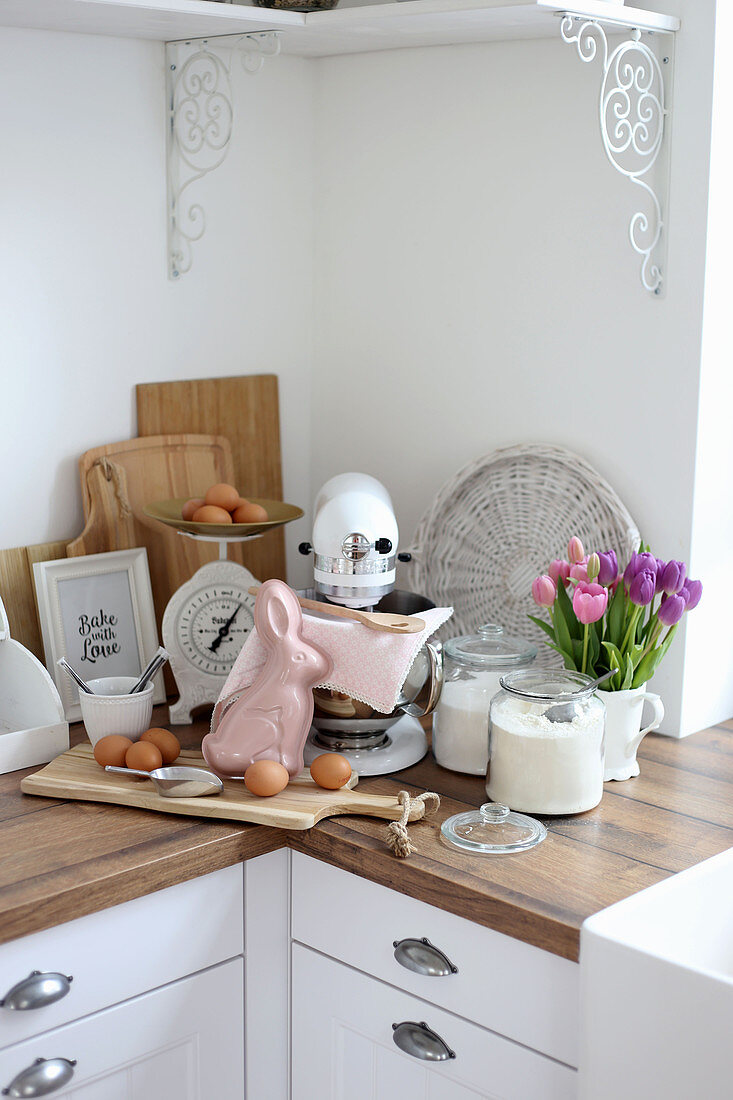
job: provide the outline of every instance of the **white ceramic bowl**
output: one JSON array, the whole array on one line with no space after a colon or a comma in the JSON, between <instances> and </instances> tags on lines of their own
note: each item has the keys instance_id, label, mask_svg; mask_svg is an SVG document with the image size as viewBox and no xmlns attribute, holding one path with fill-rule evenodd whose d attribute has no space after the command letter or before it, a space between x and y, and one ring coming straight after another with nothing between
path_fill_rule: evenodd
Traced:
<instances>
[{"instance_id":1,"label":"white ceramic bowl","mask_svg":"<svg viewBox=\"0 0 733 1100\"><path fill-rule=\"evenodd\" d=\"M86 681L96 694L92 695L80 690L79 695L82 716L86 730L92 745L108 734L120 734L135 740L150 726L153 704L154 683L150 681L141 692L134 694L129 693L139 678L130 676L111 676Z\"/></svg>"}]
</instances>

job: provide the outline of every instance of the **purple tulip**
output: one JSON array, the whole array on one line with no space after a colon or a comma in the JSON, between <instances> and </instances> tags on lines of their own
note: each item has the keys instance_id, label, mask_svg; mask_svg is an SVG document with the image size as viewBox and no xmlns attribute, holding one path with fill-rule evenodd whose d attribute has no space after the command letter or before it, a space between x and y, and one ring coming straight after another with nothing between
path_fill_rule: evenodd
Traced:
<instances>
[{"instance_id":1,"label":"purple tulip","mask_svg":"<svg viewBox=\"0 0 733 1100\"><path fill-rule=\"evenodd\" d=\"M656 586L656 595L663 591L663 574L666 564L662 559L656 559L657 563Z\"/></svg>"},{"instance_id":2,"label":"purple tulip","mask_svg":"<svg viewBox=\"0 0 733 1100\"><path fill-rule=\"evenodd\" d=\"M656 580L655 574L649 570L643 570L635 575L628 586L628 593L630 601L639 606L646 606L650 604L655 594Z\"/></svg>"},{"instance_id":3,"label":"purple tulip","mask_svg":"<svg viewBox=\"0 0 733 1100\"><path fill-rule=\"evenodd\" d=\"M597 580L599 584L608 587L614 583L618 576L618 564L616 555L613 550L598 553L600 565Z\"/></svg>"},{"instance_id":4,"label":"purple tulip","mask_svg":"<svg viewBox=\"0 0 733 1100\"><path fill-rule=\"evenodd\" d=\"M662 562L663 567L662 572L657 574L657 592L663 591L668 595L672 595L678 593L683 586L686 576L686 566L683 562L672 560L665 564Z\"/></svg>"},{"instance_id":5,"label":"purple tulip","mask_svg":"<svg viewBox=\"0 0 733 1100\"><path fill-rule=\"evenodd\" d=\"M694 609L699 604L702 593L702 582L698 580L692 580L688 578L684 583L678 594L686 599L686 610L689 611Z\"/></svg>"},{"instance_id":6,"label":"purple tulip","mask_svg":"<svg viewBox=\"0 0 733 1100\"><path fill-rule=\"evenodd\" d=\"M686 609L687 604L684 595L680 594L665 595L663 598L657 613L658 620L666 626L671 627L678 623Z\"/></svg>"},{"instance_id":7,"label":"purple tulip","mask_svg":"<svg viewBox=\"0 0 733 1100\"><path fill-rule=\"evenodd\" d=\"M624 579L627 589L629 589L632 581L638 574L644 571L651 573L656 585L656 578L658 567L658 563L656 558L652 553L644 552L645 553L633 554L628 564L624 573Z\"/></svg>"},{"instance_id":8,"label":"purple tulip","mask_svg":"<svg viewBox=\"0 0 733 1100\"><path fill-rule=\"evenodd\" d=\"M608 601L608 590L597 583L586 583L581 581L577 584L572 601L574 612L579 622L586 625L600 620L605 612Z\"/></svg>"},{"instance_id":9,"label":"purple tulip","mask_svg":"<svg viewBox=\"0 0 733 1100\"><path fill-rule=\"evenodd\" d=\"M539 606L546 607L551 607L556 599L557 593L555 582L549 575L545 574L538 577L532 582L532 595L534 600Z\"/></svg>"}]
</instances>

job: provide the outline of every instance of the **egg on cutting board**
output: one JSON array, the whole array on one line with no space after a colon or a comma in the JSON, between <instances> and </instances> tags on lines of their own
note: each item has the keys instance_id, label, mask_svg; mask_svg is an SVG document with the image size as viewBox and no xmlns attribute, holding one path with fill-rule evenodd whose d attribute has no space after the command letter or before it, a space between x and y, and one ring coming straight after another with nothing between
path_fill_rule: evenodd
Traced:
<instances>
[{"instance_id":1,"label":"egg on cutting board","mask_svg":"<svg viewBox=\"0 0 733 1100\"><path fill-rule=\"evenodd\" d=\"M317 785L325 789L334 790L341 788L349 781L352 771L350 763L343 755L331 752L322 754L314 759L310 766L311 777Z\"/></svg>"},{"instance_id":2,"label":"egg on cutting board","mask_svg":"<svg viewBox=\"0 0 733 1100\"><path fill-rule=\"evenodd\" d=\"M244 776L244 783L250 793L262 797L270 797L277 794L287 786L290 777L286 768L277 761L269 760L259 760L250 765L246 770Z\"/></svg>"}]
</instances>

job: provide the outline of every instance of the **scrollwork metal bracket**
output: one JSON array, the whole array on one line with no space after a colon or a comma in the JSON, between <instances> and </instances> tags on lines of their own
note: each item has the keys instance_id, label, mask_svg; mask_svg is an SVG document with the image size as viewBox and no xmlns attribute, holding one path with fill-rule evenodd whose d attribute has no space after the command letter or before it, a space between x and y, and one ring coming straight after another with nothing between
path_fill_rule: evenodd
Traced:
<instances>
[{"instance_id":1,"label":"scrollwork metal bracket","mask_svg":"<svg viewBox=\"0 0 733 1100\"><path fill-rule=\"evenodd\" d=\"M196 199L196 184L222 164L226 157L233 129L232 67L234 57L238 56L246 73L252 76L261 70L267 58L277 56L281 50L278 32L268 31L239 35L166 43L166 88L168 109L167 134L168 246L169 278L176 280L191 269L193 245L203 236L205 229L205 213L201 202Z\"/></svg>"},{"instance_id":2,"label":"scrollwork metal bracket","mask_svg":"<svg viewBox=\"0 0 733 1100\"><path fill-rule=\"evenodd\" d=\"M582 62L591 63L600 55L603 67L599 99L599 118L602 141L608 160L615 169L643 191L646 205L631 216L628 231L631 247L641 258L640 278L644 288L657 295L662 294L668 181L665 134L669 98L667 87L671 79L673 36L664 34L665 47L661 62L638 28L632 29L629 37L612 47L603 25L596 20L566 12L561 14L561 36L566 43L575 45Z\"/></svg>"}]
</instances>

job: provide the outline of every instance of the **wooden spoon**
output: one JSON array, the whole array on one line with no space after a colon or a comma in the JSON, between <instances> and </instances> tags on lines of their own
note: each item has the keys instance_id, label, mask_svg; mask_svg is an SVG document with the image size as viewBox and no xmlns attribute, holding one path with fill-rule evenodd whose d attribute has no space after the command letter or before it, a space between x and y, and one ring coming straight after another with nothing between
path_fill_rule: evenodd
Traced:
<instances>
[{"instance_id":1,"label":"wooden spoon","mask_svg":"<svg viewBox=\"0 0 733 1100\"><path fill-rule=\"evenodd\" d=\"M418 633L424 630L426 626L424 620L415 616L404 616L393 613L366 612L344 606L316 601L297 596L299 603L304 609L317 611L329 616L340 617L357 620L370 629L385 632L399 634L411 634ZM249 587L249 593L256 596L259 590L257 586Z\"/></svg>"}]
</instances>

